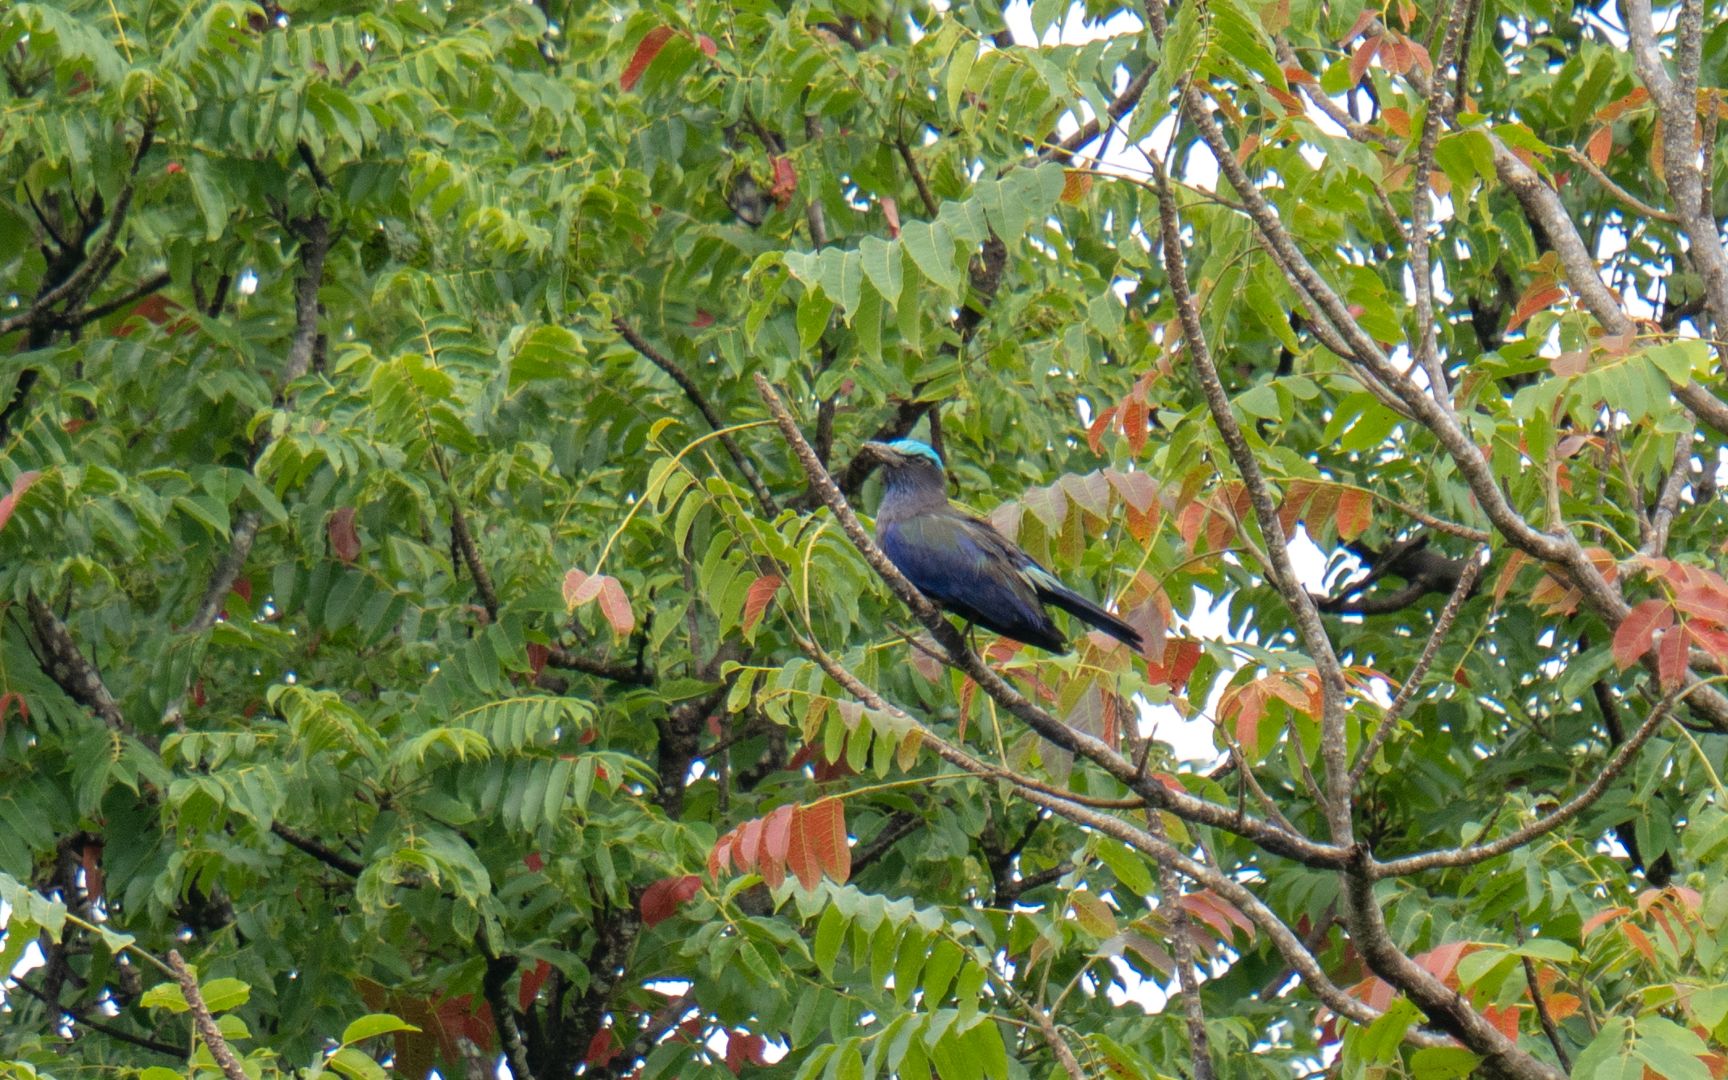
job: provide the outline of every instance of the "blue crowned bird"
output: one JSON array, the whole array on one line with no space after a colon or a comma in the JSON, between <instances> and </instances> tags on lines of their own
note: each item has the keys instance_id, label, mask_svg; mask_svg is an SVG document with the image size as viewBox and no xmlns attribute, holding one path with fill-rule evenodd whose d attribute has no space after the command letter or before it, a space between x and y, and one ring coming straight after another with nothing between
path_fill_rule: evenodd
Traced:
<instances>
[{"instance_id":1,"label":"blue crowned bird","mask_svg":"<svg viewBox=\"0 0 1728 1080\"><path fill-rule=\"evenodd\" d=\"M878 545L905 577L933 602L970 622L1001 635L1055 653L1067 652L1067 640L1044 608L1049 603L1138 650L1143 642L1137 629L1072 590L989 524L950 505L941 457L928 444L904 438L890 443L866 442L859 451L884 468L886 490L876 518Z\"/></svg>"}]
</instances>

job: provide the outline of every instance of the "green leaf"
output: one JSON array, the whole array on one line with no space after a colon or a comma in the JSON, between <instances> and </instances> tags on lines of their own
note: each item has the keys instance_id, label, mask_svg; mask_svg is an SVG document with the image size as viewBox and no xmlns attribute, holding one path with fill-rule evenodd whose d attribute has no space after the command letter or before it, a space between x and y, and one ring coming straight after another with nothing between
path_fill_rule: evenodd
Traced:
<instances>
[{"instance_id":1,"label":"green leaf","mask_svg":"<svg viewBox=\"0 0 1728 1080\"><path fill-rule=\"evenodd\" d=\"M344 1030L341 1041L345 1045L356 1043L380 1035L398 1031L418 1032L422 1030L390 1014L369 1014L350 1023Z\"/></svg>"},{"instance_id":2,"label":"green leaf","mask_svg":"<svg viewBox=\"0 0 1728 1080\"><path fill-rule=\"evenodd\" d=\"M814 958L825 979L832 979L834 964L844 938L846 921L837 908L831 905L825 911L818 925L814 943Z\"/></svg>"}]
</instances>

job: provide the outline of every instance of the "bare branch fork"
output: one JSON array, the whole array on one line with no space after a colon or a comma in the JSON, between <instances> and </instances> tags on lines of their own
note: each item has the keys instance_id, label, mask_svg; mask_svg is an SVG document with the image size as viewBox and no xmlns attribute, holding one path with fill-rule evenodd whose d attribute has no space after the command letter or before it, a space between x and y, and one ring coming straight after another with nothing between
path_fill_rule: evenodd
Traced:
<instances>
[{"instance_id":1,"label":"bare branch fork","mask_svg":"<svg viewBox=\"0 0 1728 1080\"><path fill-rule=\"evenodd\" d=\"M202 997L196 979L177 950L169 950L168 961L177 977L182 994L191 1010L195 1030L210 1051L211 1055L227 1080L250 1080L227 1043Z\"/></svg>"},{"instance_id":2,"label":"bare branch fork","mask_svg":"<svg viewBox=\"0 0 1728 1080\"><path fill-rule=\"evenodd\" d=\"M972 652L957 629L906 580L869 537L766 377L757 373L758 390L810 480L812 488L833 513L848 538L874 570L935 638L951 665L966 673L991 697L1043 737L1094 762L1152 806L1169 811L1186 820L1217 827L1252 840L1269 851L1312 867L1338 869L1348 864L1348 850L1295 835L1267 822L1183 793L1174 792L1154 778L1147 776L1098 738L1069 727L1030 701Z\"/></svg>"}]
</instances>

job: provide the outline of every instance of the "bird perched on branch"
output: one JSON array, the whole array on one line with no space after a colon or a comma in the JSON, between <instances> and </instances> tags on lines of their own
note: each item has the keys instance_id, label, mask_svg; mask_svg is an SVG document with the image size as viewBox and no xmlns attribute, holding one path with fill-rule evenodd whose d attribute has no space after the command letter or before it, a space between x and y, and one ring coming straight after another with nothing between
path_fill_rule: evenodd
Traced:
<instances>
[{"instance_id":1,"label":"bird perched on branch","mask_svg":"<svg viewBox=\"0 0 1728 1080\"><path fill-rule=\"evenodd\" d=\"M1142 637L1134 627L1073 591L990 525L950 505L942 459L929 445L905 438L891 443L865 442L859 452L884 467L886 492L876 518L878 544L900 572L930 600L967 621L1014 640L1055 653L1067 652L1067 640L1044 607L1051 604L1139 651Z\"/></svg>"}]
</instances>

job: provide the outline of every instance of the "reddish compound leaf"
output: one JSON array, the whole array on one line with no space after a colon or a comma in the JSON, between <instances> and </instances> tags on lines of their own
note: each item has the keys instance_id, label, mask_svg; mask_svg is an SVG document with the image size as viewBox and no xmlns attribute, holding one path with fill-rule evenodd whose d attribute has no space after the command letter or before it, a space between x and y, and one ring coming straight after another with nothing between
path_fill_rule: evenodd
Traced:
<instances>
[{"instance_id":1,"label":"reddish compound leaf","mask_svg":"<svg viewBox=\"0 0 1728 1080\"><path fill-rule=\"evenodd\" d=\"M691 325L696 329L702 329L713 325L715 321L714 315L706 310L698 309Z\"/></svg>"},{"instance_id":2,"label":"reddish compound leaf","mask_svg":"<svg viewBox=\"0 0 1728 1080\"><path fill-rule=\"evenodd\" d=\"M787 864L797 876L802 887L807 891L813 890L820 882L822 871L821 864L810 841L807 825L807 816L800 807L792 816L789 830Z\"/></svg>"},{"instance_id":3,"label":"reddish compound leaf","mask_svg":"<svg viewBox=\"0 0 1728 1080\"><path fill-rule=\"evenodd\" d=\"M1631 909L1623 906L1616 906L1597 913L1584 922L1580 931L1580 939L1587 938L1592 932L1613 919L1627 915L1631 913Z\"/></svg>"},{"instance_id":4,"label":"reddish compound leaf","mask_svg":"<svg viewBox=\"0 0 1728 1080\"><path fill-rule=\"evenodd\" d=\"M1651 599L1638 604L1616 630L1613 643L1613 655L1619 667L1625 669L1636 663L1651 648L1655 632L1671 626L1674 620L1674 611L1666 601Z\"/></svg>"},{"instance_id":5,"label":"reddish compound leaf","mask_svg":"<svg viewBox=\"0 0 1728 1080\"><path fill-rule=\"evenodd\" d=\"M788 857L792 819L796 814L799 804L789 803L775 809L766 816L763 837L765 858L772 861L783 863Z\"/></svg>"},{"instance_id":6,"label":"reddish compound leaf","mask_svg":"<svg viewBox=\"0 0 1728 1080\"><path fill-rule=\"evenodd\" d=\"M1167 643L1163 663L1147 663L1147 679L1154 683L1163 683L1178 691L1185 687L1203 652L1201 644L1197 641L1183 640Z\"/></svg>"},{"instance_id":7,"label":"reddish compound leaf","mask_svg":"<svg viewBox=\"0 0 1728 1080\"><path fill-rule=\"evenodd\" d=\"M621 637L628 636L633 630L635 626L633 611L620 583L614 577L606 576L601 583L599 602L601 611L615 633Z\"/></svg>"},{"instance_id":8,"label":"reddish compound leaf","mask_svg":"<svg viewBox=\"0 0 1728 1080\"><path fill-rule=\"evenodd\" d=\"M756 579L750 586L747 592L743 613L742 628L747 636L753 633L783 582L779 576L765 575Z\"/></svg>"},{"instance_id":9,"label":"reddish compound leaf","mask_svg":"<svg viewBox=\"0 0 1728 1080\"><path fill-rule=\"evenodd\" d=\"M1102 440L1104 435L1110 431L1118 409L1117 405L1102 410L1097 413L1087 431L1087 439L1089 447L1094 454L1100 454L1102 450Z\"/></svg>"},{"instance_id":10,"label":"reddish compound leaf","mask_svg":"<svg viewBox=\"0 0 1728 1080\"><path fill-rule=\"evenodd\" d=\"M1064 187L1060 198L1062 202L1072 205L1077 205L1083 202L1092 189L1094 177L1090 170L1082 169L1067 169L1064 176Z\"/></svg>"},{"instance_id":11,"label":"reddish compound leaf","mask_svg":"<svg viewBox=\"0 0 1728 1080\"><path fill-rule=\"evenodd\" d=\"M1728 661L1728 632L1695 621L1686 623L1686 633L1696 645L1709 653L1719 661Z\"/></svg>"},{"instance_id":12,"label":"reddish compound leaf","mask_svg":"<svg viewBox=\"0 0 1728 1080\"><path fill-rule=\"evenodd\" d=\"M1148 421L1149 411L1143 392L1137 388L1120 406L1120 417L1124 434L1129 443L1132 454L1137 458L1147 442L1149 431Z\"/></svg>"},{"instance_id":13,"label":"reddish compound leaf","mask_svg":"<svg viewBox=\"0 0 1728 1080\"><path fill-rule=\"evenodd\" d=\"M650 885L644 892L639 905L644 923L651 928L671 917L682 903L686 902L699 891L701 882L697 875L685 875L659 879Z\"/></svg>"},{"instance_id":14,"label":"reddish compound leaf","mask_svg":"<svg viewBox=\"0 0 1728 1080\"><path fill-rule=\"evenodd\" d=\"M361 544L355 523L356 512L353 507L341 507L335 511L327 525L327 531L332 550L343 563L352 564L358 559L361 551Z\"/></svg>"},{"instance_id":15,"label":"reddish compound leaf","mask_svg":"<svg viewBox=\"0 0 1728 1080\"><path fill-rule=\"evenodd\" d=\"M1346 542L1353 541L1364 533L1372 524L1373 510L1373 497L1369 492L1356 488L1344 488L1339 495L1336 522L1339 537Z\"/></svg>"},{"instance_id":16,"label":"reddish compound leaf","mask_svg":"<svg viewBox=\"0 0 1728 1080\"><path fill-rule=\"evenodd\" d=\"M538 852L531 852L523 858L525 864L532 873L539 873L544 869L545 863L544 856Z\"/></svg>"},{"instance_id":17,"label":"reddish compound leaf","mask_svg":"<svg viewBox=\"0 0 1728 1080\"><path fill-rule=\"evenodd\" d=\"M1654 945L1639 927L1631 923L1622 923L1621 928L1623 934L1629 943L1649 962L1654 964L1656 960Z\"/></svg>"},{"instance_id":18,"label":"reddish compound leaf","mask_svg":"<svg viewBox=\"0 0 1728 1080\"><path fill-rule=\"evenodd\" d=\"M536 678L544 671L550 656L549 647L538 643L527 643L526 652L530 667L531 675Z\"/></svg>"},{"instance_id":19,"label":"reddish compound leaf","mask_svg":"<svg viewBox=\"0 0 1728 1080\"><path fill-rule=\"evenodd\" d=\"M1363 10L1347 33L1337 40L1340 45L1348 42L1364 32L1371 23L1381 14L1375 7L1369 6Z\"/></svg>"},{"instance_id":20,"label":"reddish compound leaf","mask_svg":"<svg viewBox=\"0 0 1728 1080\"><path fill-rule=\"evenodd\" d=\"M704 53L711 58L717 57L717 45L712 38L705 34L699 34L697 40L699 46Z\"/></svg>"},{"instance_id":21,"label":"reddish compound leaf","mask_svg":"<svg viewBox=\"0 0 1728 1080\"><path fill-rule=\"evenodd\" d=\"M620 79L620 88L626 92L633 90L648 67L675 32L670 26L658 26L648 31L636 48L635 52Z\"/></svg>"},{"instance_id":22,"label":"reddish compound leaf","mask_svg":"<svg viewBox=\"0 0 1728 1080\"><path fill-rule=\"evenodd\" d=\"M585 1058L586 1064L591 1068L603 1068L623 1050L614 1043L612 1029L608 1027L597 1031L591 1040Z\"/></svg>"},{"instance_id":23,"label":"reddish compound leaf","mask_svg":"<svg viewBox=\"0 0 1728 1080\"><path fill-rule=\"evenodd\" d=\"M807 841L822 867L836 884L845 884L850 875L851 857L842 802L830 798L806 808L800 816L804 821Z\"/></svg>"}]
</instances>

